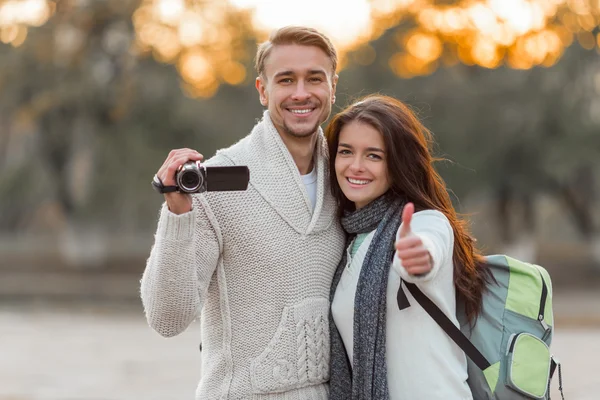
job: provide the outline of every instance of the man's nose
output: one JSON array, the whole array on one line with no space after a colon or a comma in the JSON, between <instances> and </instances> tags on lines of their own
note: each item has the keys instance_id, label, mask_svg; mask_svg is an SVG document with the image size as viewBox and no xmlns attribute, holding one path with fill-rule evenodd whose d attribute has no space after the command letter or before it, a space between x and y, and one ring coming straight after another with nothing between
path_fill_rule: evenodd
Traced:
<instances>
[{"instance_id":1,"label":"man's nose","mask_svg":"<svg viewBox=\"0 0 600 400\"><path fill-rule=\"evenodd\" d=\"M308 99L311 95L306 86L304 82L305 81L299 80L296 86L296 89L292 97L293 97L294 100L300 101Z\"/></svg>"}]
</instances>

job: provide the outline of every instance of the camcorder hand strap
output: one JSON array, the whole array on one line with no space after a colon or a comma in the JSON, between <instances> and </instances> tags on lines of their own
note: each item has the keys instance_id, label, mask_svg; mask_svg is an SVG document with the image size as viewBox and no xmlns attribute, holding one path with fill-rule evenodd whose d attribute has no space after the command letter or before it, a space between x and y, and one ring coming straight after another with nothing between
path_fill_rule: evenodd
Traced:
<instances>
[{"instance_id":1,"label":"camcorder hand strap","mask_svg":"<svg viewBox=\"0 0 600 400\"><path fill-rule=\"evenodd\" d=\"M175 192L179 190L180 189L176 186L165 186L160 178L156 175L154 175L154 177L151 183L152 183L153 188L158 192L162 194L167 193Z\"/></svg>"}]
</instances>

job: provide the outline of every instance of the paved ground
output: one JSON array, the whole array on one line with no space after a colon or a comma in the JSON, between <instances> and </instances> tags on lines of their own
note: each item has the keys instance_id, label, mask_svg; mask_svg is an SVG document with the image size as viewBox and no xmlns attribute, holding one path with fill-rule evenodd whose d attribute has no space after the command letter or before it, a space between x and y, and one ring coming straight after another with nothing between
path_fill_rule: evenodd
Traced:
<instances>
[{"instance_id":1,"label":"paved ground","mask_svg":"<svg viewBox=\"0 0 600 400\"><path fill-rule=\"evenodd\" d=\"M148 328L140 312L98 308L51 308L4 306L0 308L0 400L178 400L193 399L195 388L200 375L198 346L199 328L196 324L177 338L163 339ZM600 324L590 324L565 326L556 332L552 351L559 356L564 365L563 376L566 400L600 400L599 390L600 380L597 368L600 355ZM556 393L557 378L553 384L553 399L561 399Z\"/></svg>"}]
</instances>

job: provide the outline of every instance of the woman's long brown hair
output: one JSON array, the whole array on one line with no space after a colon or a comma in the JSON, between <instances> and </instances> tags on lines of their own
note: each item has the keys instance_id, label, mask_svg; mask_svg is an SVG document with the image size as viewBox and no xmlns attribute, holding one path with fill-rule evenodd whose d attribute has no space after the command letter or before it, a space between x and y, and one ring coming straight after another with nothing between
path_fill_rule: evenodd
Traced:
<instances>
[{"instance_id":1,"label":"woman's long brown hair","mask_svg":"<svg viewBox=\"0 0 600 400\"><path fill-rule=\"evenodd\" d=\"M475 246L474 241L468 231L467 222L458 216L453 206L444 181L432 165L439 160L432 158L431 149L433 142L432 135L405 104L391 97L380 95L370 95L353 104L335 116L328 126L325 133L328 143L332 191L338 202L341 212L353 209L354 205L344 195L339 186L335 172L335 162L340 132L345 125L353 121L358 121L370 125L381 133L385 142L387 167L391 192L414 203L416 211L432 209L442 212L450 222L454 235L453 261L454 265L454 281L458 299L462 300L468 320L472 323L480 312L483 292L490 275L483 258Z\"/></svg>"}]
</instances>

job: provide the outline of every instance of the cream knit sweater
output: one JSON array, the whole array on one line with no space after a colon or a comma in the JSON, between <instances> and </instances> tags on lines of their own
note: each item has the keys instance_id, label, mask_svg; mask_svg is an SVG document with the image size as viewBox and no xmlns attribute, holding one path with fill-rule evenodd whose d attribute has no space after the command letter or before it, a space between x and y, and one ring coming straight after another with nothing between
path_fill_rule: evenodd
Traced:
<instances>
[{"instance_id":1,"label":"cream knit sweater","mask_svg":"<svg viewBox=\"0 0 600 400\"><path fill-rule=\"evenodd\" d=\"M314 213L296 165L272 123L267 111L252 133L230 148L218 152L206 165L247 165L250 170L250 184L246 192L211 192L193 196L193 211L176 216L163 204L153 247L141 282L141 295L147 319L152 328L167 338L179 334L200 314L202 330L202 375L195 399L210 400L216 399L325 400L328 396L329 358L328 299L331 281L344 248L344 234L337 221L335 201L329 190L326 143L320 130L315 160L318 177L317 201Z\"/></svg>"}]
</instances>

